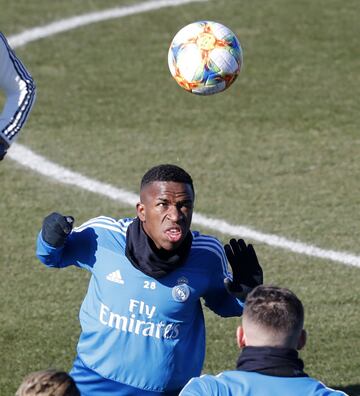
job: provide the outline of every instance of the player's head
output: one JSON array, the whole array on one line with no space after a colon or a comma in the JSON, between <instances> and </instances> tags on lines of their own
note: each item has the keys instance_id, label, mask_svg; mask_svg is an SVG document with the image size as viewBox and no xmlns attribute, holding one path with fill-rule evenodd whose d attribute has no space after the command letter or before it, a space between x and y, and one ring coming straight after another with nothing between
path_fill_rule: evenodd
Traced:
<instances>
[{"instance_id":1,"label":"player's head","mask_svg":"<svg viewBox=\"0 0 360 396\"><path fill-rule=\"evenodd\" d=\"M288 289L272 286L260 285L252 290L246 298L242 322L242 326L238 328L237 334L239 346L262 346L283 347L295 349L300 349L305 345L306 339L306 333L303 328L304 320L304 311L302 303L294 293Z\"/></svg>"},{"instance_id":2,"label":"player's head","mask_svg":"<svg viewBox=\"0 0 360 396\"><path fill-rule=\"evenodd\" d=\"M142 222L143 228L146 233L152 240L157 248L169 251L177 249L182 243L186 237L190 228L193 210L195 196L192 178L186 171L175 165L167 164L163 164L154 167L147 171L141 180L140 193L140 201L137 205L137 213L139 218Z\"/></svg>"},{"instance_id":3,"label":"player's head","mask_svg":"<svg viewBox=\"0 0 360 396\"><path fill-rule=\"evenodd\" d=\"M73 379L66 372L50 369L41 371L34 372L25 377L22 383L18 389L15 396L80 396L80 393Z\"/></svg>"}]
</instances>

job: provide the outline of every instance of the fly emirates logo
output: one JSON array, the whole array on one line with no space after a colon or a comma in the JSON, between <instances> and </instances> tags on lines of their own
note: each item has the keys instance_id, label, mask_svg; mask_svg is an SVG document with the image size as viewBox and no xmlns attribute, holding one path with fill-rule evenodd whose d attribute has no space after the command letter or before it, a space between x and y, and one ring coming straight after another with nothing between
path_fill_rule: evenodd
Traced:
<instances>
[{"instance_id":1,"label":"fly emirates logo","mask_svg":"<svg viewBox=\"0 0 360 396\"><path fill-rule=\"evenodd\" d=\"M164 323L163 321L157 322L152 321L154 315L156 310L156 306L150 306L141 301L130 299L129 304L129 316L122 316L111 311L105 304L101 303L99 315L99 319L102 324L120 331L125 332L132 333L146 337L154 337L159 339L163 338L168 339L174 339L178 338L179 332L179 324L171 323ZM136 319L136 315L145 315L147 321Z\"/></svg>"}]
</instances>

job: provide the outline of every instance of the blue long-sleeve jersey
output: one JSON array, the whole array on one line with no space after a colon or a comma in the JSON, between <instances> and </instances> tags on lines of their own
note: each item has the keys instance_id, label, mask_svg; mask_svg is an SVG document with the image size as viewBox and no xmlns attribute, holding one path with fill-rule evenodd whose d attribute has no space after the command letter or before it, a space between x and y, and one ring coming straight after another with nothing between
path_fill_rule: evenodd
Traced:
<instances>
[{"instance_id":1,"label":"blue long-sleeve jersey","mask_svg":"<svg viewBox=\"0 0 360 396\"><path fill-rule=\"evenodd\" d=\"M308 377L279 377L266 375L254 372L239 371L226 371L216 376L208 375L204 375L199 378L194 378L184 387L179 396L257 396L319 396L347 396L345 393L331 389L315 379Z\"/></svg>"},{"instance_id":2,"label":"blue long-sleeve jersey","mask_svg":"<svg viewBox=\"0 0 360 396\"><path fill-rule=\"evenodd\" d=\"M46 266L59 268L74 265L87 269L92 273L87 293L80 310L81 333L77 349L78 355L84 365L104 378L145 390L162 392L179 389L192 377L200 375L205 355L205 330L203 313L200 299L204 298L206 306L223 317L242 315L242 303L227 293L223 282L225 277L229 276L226 257L222 246L217 239L194 232L192 246L186 262L179 268L159 279L155 279L136 269L125 256L126 230L132 219L115 220L107 217L100 217L90 220L72 231L63 248L54 248L44 242L40 232L37 243L37 256Z\"/></svg>"}]
</instances>

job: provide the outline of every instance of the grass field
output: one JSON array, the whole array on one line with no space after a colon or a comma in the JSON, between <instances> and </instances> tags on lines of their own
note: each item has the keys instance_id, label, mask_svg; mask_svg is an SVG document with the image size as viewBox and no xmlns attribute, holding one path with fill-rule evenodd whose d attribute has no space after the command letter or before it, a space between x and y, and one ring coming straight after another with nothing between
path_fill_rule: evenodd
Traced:
<instances>
[{"instance_id":1,"label":"grass field","mask_svg":"<svg viewBox=\"0 0 360 396\"><path fill-rule=\"evenodd\" d=\"M359 99L360 95L359 16L360 4L357 0L271 1L210 0L156 10L92 24L38 40L16 49L36 80L38 91L37 102L18 142L54 162L88 177L136 193L141 175L152 165L167 162L179 164L192 174L197 192L196 213L325 249L360 256L359 235L360 213L360 134ZM79 333L78 310L86 290L89 274L73 267L61 271L45 269L35 258L35 240L44 216L54 210L75 216L77 224L101 214L117 218L135 215L134 209L118 201L46 178L8 158L0 166L1 195L0 206L0 316L0 352L1 356L0 395L12 395L26 373L51 366L68 370L71 366ZM265 282L290 287L304 302L309 342L302 354L307 372L330 386L345 389L349 395L360 395L360 268L339 262L298 254L257 241L253 241L264 269ZM239 37L244 50L244 67L239 78L227 92L210 97L199 97L187 93L176 85L167 68L167 50L172 37L182 26L199 19L217 20L230 27ZM68 0L56 1L40 0L0 1L0 30L9 36L71 16L138 3L133 0ZM238 319L217 319L214 314L206 312L208 343L204 372L213 373L234 367L237 354L234 332ZM230 236L202 227L203 232L215 234L225 243Z\"/></svg>"}]
</instances>

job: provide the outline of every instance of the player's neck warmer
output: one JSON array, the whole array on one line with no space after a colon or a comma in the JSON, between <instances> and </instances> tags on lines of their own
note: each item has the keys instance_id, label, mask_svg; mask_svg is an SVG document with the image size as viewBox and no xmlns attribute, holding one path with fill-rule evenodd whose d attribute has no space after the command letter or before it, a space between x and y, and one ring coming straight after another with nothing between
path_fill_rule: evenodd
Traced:
<instances>
[{"instance_id":1,"label":"player's neck warmer","mask_svg":"<svg viewBox=\"0 0 360 396\"><path fill-rule=\"evenodd\" d=\"M271 376L286 377L307 377L307 374L303 372L304 366L303 361L298 357L298 353L296 350L287 348L261 347L255 347L249 346L244 348L237 361L237 370L255 372Z\"/></svg>"},{"instance_id":2,"label":"player's neck warmer","mask_svg":"<svg viewBox=\"0 0 360 396\"><path fill-rule=\"evenodd\" d=\"M129 226L127 230L125 255L135 267L144 273L156 279L164 276L168 274L181 266L187 258L191 248L192 242L192 235L190 231L179 248L170 252L163 249L157 249L153 242L144 231L140 220L137 217Z\"/></svg>"}]
</instances>

